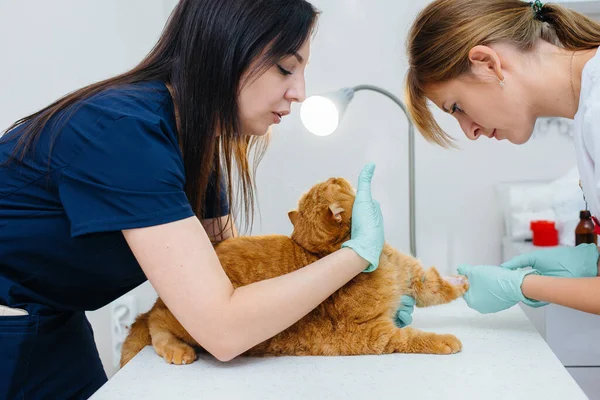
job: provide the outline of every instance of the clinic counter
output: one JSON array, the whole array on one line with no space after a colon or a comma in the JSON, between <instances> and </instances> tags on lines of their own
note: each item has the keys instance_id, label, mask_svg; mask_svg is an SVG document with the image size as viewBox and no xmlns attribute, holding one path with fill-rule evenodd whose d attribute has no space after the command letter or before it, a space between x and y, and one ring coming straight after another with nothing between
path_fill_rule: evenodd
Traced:
<instances>
[{"instance_id":1,"label":"clinic counter","mask_svg":"<svg viewBox=\"0 0 600 400\"><path fill-rule=\"evenodd\" d=\"M240 399L399 399L513 399L575 400L587 398L518 306L497 314L482 315L468 308L460 298L451 304L423 309L415 309L413 327L428 331L454 334L463 342L463 352L453 355L396 354L377 356L321 357L279 357L259 358L239 357L228 363L222 363L203 353L195 363L181 366L167 365L149 346L144 349L93 396L91 400L146 399L203 399L207 400Z\"/></svg>"}]
</instances>

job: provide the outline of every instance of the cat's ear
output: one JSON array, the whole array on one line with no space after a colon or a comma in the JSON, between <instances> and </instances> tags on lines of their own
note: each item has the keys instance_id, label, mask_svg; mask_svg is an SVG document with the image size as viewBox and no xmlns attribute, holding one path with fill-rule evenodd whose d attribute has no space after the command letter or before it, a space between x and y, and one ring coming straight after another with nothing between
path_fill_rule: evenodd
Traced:
<instances>
[{"instance_id":1,"label":"cat's ear","mask_svg":"<svg viewBox=\"0 0 600 400\"><path fill-rule=\"evenodd\" d=\"M297 220L298 215L298 211L294 210L288 212L288 216L293 226L295 224Z\"/></svg>"},{"instance_id":2,"label":"cat's ear","mask_svg":"<svg viewBox=\"0 0 600 400\"><path fill-rule=\"evenodd\" d=\"M330 204L329 208L335 221L340 222L342 221L342 217L341 213L345 210L343 208L338 205L340 204L334 203L332 204Z\"/></svg>"}]
</instances>

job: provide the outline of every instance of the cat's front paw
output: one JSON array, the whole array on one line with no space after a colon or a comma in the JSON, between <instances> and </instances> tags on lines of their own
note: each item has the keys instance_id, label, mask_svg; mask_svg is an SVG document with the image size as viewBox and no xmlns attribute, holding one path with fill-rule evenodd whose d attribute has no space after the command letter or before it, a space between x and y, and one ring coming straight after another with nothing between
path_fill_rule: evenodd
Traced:
<instances>
[{"instance_id":1,"label":"cat's front paw","mask_svg":"<svg viewBox=\"0 0 600 400\"><path fill-rule=\"evenodd\" d=\"M156 344L154 347L157 354L163 358L166 362L170 364L183 365L192 363L197 359L196 351L190 346L182 342L177 342L169 341L162 344Z\"/></svg>"},{"instance_id":2,"label":"cat's front paw","mask_svg":"<svg viewBox=\"0 0 600 400\"><path fill-rule=\"evenodd\" d=\"M469 285L467 277L460 275L454 275L450 276L446 276L442 278L451 285L454 292L455 292L456 298L463 296L469 288Z\"/></svg>"}]
</instances>

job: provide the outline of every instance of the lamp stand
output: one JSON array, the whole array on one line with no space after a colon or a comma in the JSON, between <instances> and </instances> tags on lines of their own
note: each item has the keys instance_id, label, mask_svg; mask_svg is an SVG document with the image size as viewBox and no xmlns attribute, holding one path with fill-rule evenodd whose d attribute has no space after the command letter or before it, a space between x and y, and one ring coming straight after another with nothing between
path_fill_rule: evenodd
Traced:
<instances>
[{"instance_id":1,"label":"lamp stand","mask_svg":"<svg viewBox=\"0 0 600 400\"><path fill-rule=\"evenodd\" d=\"M417 257L416 243L415 202L415 149L414 126L405 105L400 99L390 92L384 89L371 85L359 85L349 89L353 92L357 92L361 90L371 90L382 94L386 96L396 103L403 111L407 118L409 127L408 134L408 146L409 196L409 227L410 249L413 257ZM351 98L353 94L349 96Z\"/></svg>"}]
</instances>

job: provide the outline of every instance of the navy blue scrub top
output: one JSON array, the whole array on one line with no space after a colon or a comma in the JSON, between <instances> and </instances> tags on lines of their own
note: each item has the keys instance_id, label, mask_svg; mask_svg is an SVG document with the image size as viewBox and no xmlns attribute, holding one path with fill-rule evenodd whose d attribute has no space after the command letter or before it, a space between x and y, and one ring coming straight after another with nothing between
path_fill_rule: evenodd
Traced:
<instances>
[{"instance_id":1,"label":"navy blue scrub top","mask_svg":"<svg viewBox=\"0 0 600 400\"><path fill-rule=\"evenodd\" d=\"M185 177L184 166L178 143L172 98L163 82L146 82L107 90L88 99L51 120L23 164L15 162L0 167L0 305L25 309L31 315L20 317L0 317L0 369L4 374L0 379L0 398L86 398L104 382L90 327L83 312L100 308L144 282L146 278L123 237L121 230L159 225L187 218L194 215L184 191ZM205 219L229 214L225 190L213 181L206 194ZM0 163L5 162L13 151L16 140L0 141ZM18 135L22 126L6 134L8 139ZM60 344L71 348L72 358ZM221 209L215 208L219 198ZM50 141L57 138L51 149Z\"/></svg>"}]
</instances>

